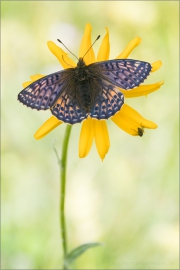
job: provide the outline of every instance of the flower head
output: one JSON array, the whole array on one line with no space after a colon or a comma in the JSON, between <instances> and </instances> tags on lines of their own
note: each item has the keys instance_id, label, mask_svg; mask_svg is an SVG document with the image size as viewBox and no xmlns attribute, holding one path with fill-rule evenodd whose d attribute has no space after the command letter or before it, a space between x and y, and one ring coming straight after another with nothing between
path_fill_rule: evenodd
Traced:
<instances>
[{"instance_id":1,"label":"flower head","mask_svg":"<svg viewBox=\"0 0 180 270\"><path fill-rule=\"evenodd\" d=\"M88 155L94 139L97 150L100 157L103 160L109 149L110 143L106 120L99 120L89 117L82 122L82 124L79 141L79 157L82 158ZM144 118L135 110L126 104L123 104L120 110L110 118L116 125L129 134L135 136L143 136L144 128L153 129L158 128L155 123ZM96 59L92 46L91 48L91 25L87 24L85 28L85 32L80 46L79 57L84 57L83 59L87 65L95 62L104 61L109 59L110 46L108 29L106 27L106 34L102 41L102 42ZM162 81L157 83L148 85L141 85L129 91L119 88L119 91L123 94L125 98L130 98L142 96L146 96L150 93L159 89L163 83ZM52 41L48 41L47 45L50 50L57 58L64 69L71 67L76 67L76 63L67 56L69 55ZM37 140L42 138L55 128L64 123L52 115L37 131L34 136ZM123 59L127 58L133 49L140 44L141 40L138 36L127 45L127 46L121 54L116 57L116 59ZM26 87L33 82L45 76L38 74L31 77L31 81L23 83L23 87ZM162 64L160 60L151 64L152 68L151 72L157 71Z\"/></svg>"}]
</instances>

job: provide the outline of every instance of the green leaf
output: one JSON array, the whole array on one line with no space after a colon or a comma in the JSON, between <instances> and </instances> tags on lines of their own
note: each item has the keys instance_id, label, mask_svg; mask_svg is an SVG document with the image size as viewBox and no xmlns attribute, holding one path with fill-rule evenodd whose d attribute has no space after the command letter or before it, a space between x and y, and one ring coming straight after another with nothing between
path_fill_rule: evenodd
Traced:
<instances>
[{"instance_id":1,"label":"green leaf","mask_svg":"<svg viewBox=\"0 0 180 270\"><path fill-rule=\"evenodd\" d=\"M103 243L86 243L88 244L84 244L74 249L70 252L67 255L65 261L66 265L68 265L74 262L76 259L78 257L88 249L96 246L103 245Z\"/></svg>"}]
</instances>

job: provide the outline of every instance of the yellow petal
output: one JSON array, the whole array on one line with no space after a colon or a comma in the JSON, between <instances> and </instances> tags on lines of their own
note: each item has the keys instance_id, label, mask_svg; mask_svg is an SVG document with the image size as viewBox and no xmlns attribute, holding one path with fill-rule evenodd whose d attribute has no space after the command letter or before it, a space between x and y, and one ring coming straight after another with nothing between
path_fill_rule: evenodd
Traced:
<instances>
[{"instance_id":1,"label":"yellow petal","mask_svg":"<svg viewBox=\"0 0 180 270\"><path fill-rule=\"evenodd\" d=\"M94 135L93 120L92 118L88 118L82 122L82 126L79 141L79 157L82 158L86 157L88 154L92 146L93 139Z\"/></svg>"},{"instance_id":2,"label":"yellow petal","mask_svg":"<svg viewBox=\"0 0 180 270\"><path fill-rule=\"evenodd\" d=\"M124 90L120 88L119 88L121 93L122 92L126 98L132 98L142 96L146 96L151 93L158 90L164 83L164 81L162 81L154 84L144 85L140 85L140 86L135 88L131 90Z\"/></svg>"},{"instance_id":3,"label":"yellow petal","mask_svg":"<svg viewBox=\"0 0 180 270\"><path fill-rule=\"evenodd\" d=\"M53 42L48 40L47 45L49 49L57 58L64 69L75 67L76 67L76 63L68 57L68 53L67 53L59 47Z\"/></svg>"},{"instance_id":4,"label":"yellow petal","mask_svg":"<svg viewBox=\"0 0 180 270\"><path fill-rule=\"evenodd\" d=\"M135 135L134 134L138 127L138 125L130 122L126 119L124 118L120 112L121 111L117 112L112 118L111 116L111 119L116 125L127 133L131 135Z\"/></svg>"},{"instance_id":5,"label":"yellow petal","mask_svg":"<svg viewBox=\"0 0 180 270\"><path fill-rule=\"evenodd\" d=\"M144 127L148 128L153 129L157 128L157 126L154 122L147 120L141 116L138 112L131 107L126 104L124 104L121 110L120 109L120 114L121 112L122 116L126 118L133 123L135 123L139 125L140 124Z\"/></svg>"},{"instance_id":6,"label":"yellow petal","mask_svg":"<svg viewBox=\"0 0 180 270\"><path fill-rule=\"evenodd\" d=\"M32 84L32 81L27 81L23 83L22 84L23 88L25 88L31 84Z\"/></svg>"},{"instance_id":7,"label":"yellow petal","mask_svg":"<svg viewBox=\"0 0 180 270\"><path fill-rule=\"evenodd\" d=\"M49 118L37 131L34 136L34 138L38 140L44 137L45 136L55 128L63 123L63 122L59 120L54 116L53 116Z\"/></svg>"},{"instance_id":8,"label":"yellow petal","mask_svg":"<svg viewBox=\"0 0 180 270\"><path fill-rule=\"evenodd\" d=\"M130 40L130 42L127 46L123 51L123 52L116 57L116 59L122 59L127 58L134 48L140 44L141 40L141 38L139 37L134 38L131 42Z\"/></svg>"},{"instance_id":9,"label":"yellow petal","mask_svg":"<svg viewBox=\"0 0 180 270\"><path fill-rule=\"evenodd\" d=\"M119 112L114 115L111 119L113 122L126 132L130 134L135 136L139 134L137 134L137 129L141 127L150 129L154 129L158 127L157 126L155 123L144 118L136 111L132 108L126 104L124 104Z\"/></svg>"},{"instance_id":10,"label":"yellow petal","mask_svg":"<svg viewBox=\"0 0 180 270\"><path fill-rule=\"evenodd\" d=\"M97 59L97 61L102 61L107 60L109 59L110 49L109 35L109 31L107 27L106 30L106 34L102 41L98 54Z\"/></svg>"},{"instance_id":11,"label":"yellow petal","mask_svg":"<svg viewBox=\"0 0 180 270\"><path fill-rule=\"evenodd\" d=\"M152 68L151 72L155 72L157 70L162 66L162 62L159 60L151 64Z\"/></svg>"},{"instance_id":12,"label":"yellow petal","mask_svg":"<svg viewBox=\"0 0 180 270\"><path fill-rule=\"evenodd\" d=\"M88 65L95 62L95 57L94 52L92 47L90 50L91 44L92 46L91 39L91 34L92 28L90 24L88 23L85 28L85 30L83 38L81 42L79 53L79 57L84 57L84 62L85 60L86 65ZM87 51L87 55L86 53ZM85 58L84 56L85 54Z\"/></svg>"},{"instance_id":13,"label":"yellow petal","mask_svg":"<svg viewBox=\"0 0 180 270\"><path fill-rule=\"evenodd\" d=\"M25 88L31 84L35 81L41 78L46 76L47 75L37 74L36 75L32 75L30 76L31 80L32 81L27 81L22 84L23 86L23 88Z\"/></svg>"},{"instance_id":14,"label":"yellow petal","mask_svg":"<svg viewBox=\"0 0 180 270\"><path fill-rule=\"evenodd\" d=\"M31 75L30 77L32 81L33 82L39 79L41 79L41 78L46 76L47 75L38 74L34 74L36 75Z\"/></svg>"},{"instance_id":15,"label":"yellow petal","mask_svg":"<svg viewBox=\"0 0 180 270\"><path fill-rule=\"evenodd\" d=\"M94 132L96 147L99 155L102 160L102 162L109 149L110 145L109 137L106 122L105 120L99 120L93 119L94 127Z\"/></svg>"}]
</instances>

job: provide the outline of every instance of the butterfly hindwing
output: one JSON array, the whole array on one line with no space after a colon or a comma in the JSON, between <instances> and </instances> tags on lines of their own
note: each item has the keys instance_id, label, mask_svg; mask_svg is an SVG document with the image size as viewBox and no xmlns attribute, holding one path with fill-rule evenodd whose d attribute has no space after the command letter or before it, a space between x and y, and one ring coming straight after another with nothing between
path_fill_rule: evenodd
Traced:
<instances>
[{"instance_id":1,"label":"butterfly hindwing","mask_svg":"<svg viewBox=\"0 0 180 270\"><path fill-rule=\"evenodd\" d=\"M133 88L138 86L146 79L150 72L152 68L150 64L146 62L136 60L126 59L113 59L115 60L104 61L95 63L90 65L89 67L92 71L93 72L100 73L101 77L114 85L115 85L125 90L133 89Z\"/></svg>"},{"instance_id":2,"label":"butterfly hindwing","mask_svg":"<svg viewBox=\"0 0 180 270\"><path fill-rule=\"evenodd\" d=\"M71 69L67 69L69 70L61 71L57 72L44 77L34 82L27 87L19 93L18 98L18 100L24 104L25 105L32 108L33 109L42 110L46 110L52 107L52 106L56 101L56 100L62 91L63 93L64 86L70 81L72 76Z\"/></svg>"},{"instance_id":3,"label":"butterfly hindwing","mask_svg":"<svg viewBox=\"0 0 180 270\"><path fill-rule=\"evenodd\" d=\"M114 86L110 84L105 81L101 80L99 80L98 87L99 87L98 92L98 94L96 95L94 103L91 109L90 115L92 118L101 119L107 119L112 116L118 111L119 111L124 103L124 95Z\"/></svg>"},{"instance_id":4,"label":"butterfly hindwing","mask_svg":"<svg viewBox=\"0 0 180 270\"><path fill-rule=\"evenodd\" d=\"M64 92L56 102L54 106L51 109L52 114L58 118L60 120L67 123L73 124L78 123L84 120L87 116L86 112L77 104L76 100L72 100L69 95L65 92Z\"/></svg>"}]
</instances>

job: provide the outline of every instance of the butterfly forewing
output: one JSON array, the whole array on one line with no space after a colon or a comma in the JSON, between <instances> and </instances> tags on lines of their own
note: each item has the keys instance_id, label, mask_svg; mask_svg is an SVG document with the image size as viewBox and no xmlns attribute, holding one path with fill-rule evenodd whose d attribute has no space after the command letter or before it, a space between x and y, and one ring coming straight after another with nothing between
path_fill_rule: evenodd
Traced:
<instances>
[{"instance_id":1,"label":"butterfly forewing","mask_svg":"<svg viewBox=\"0 0 180 270\"><path fill-rule=\"evenodd\" d=\"M102 78L103 78L109 82L113 85L115 85L125 90L128 90L138 86L146 79L150 72L152 68L150 64L146 62L128 59L117 59L113 60L112 60L94 63L89 66L93 70L100 73Z\"/></svg>"},{"instance_id":2,"label":"butterfly forewing","mask_svg":"<svg viewBox=\"0 0 180 270\"><path fill-rule=\"evenodd\" d=\"M34 109L41 110L46 110L52 107L53 105L56 101L61 92L63 92L63 89L67 84L71 78L73 74L72 69L68 69L68 70L61 71L51 74L40 79L31 84L19 93L18 98L18 100L24 104L25 105Z\"/></svg>"}]
</instances>

